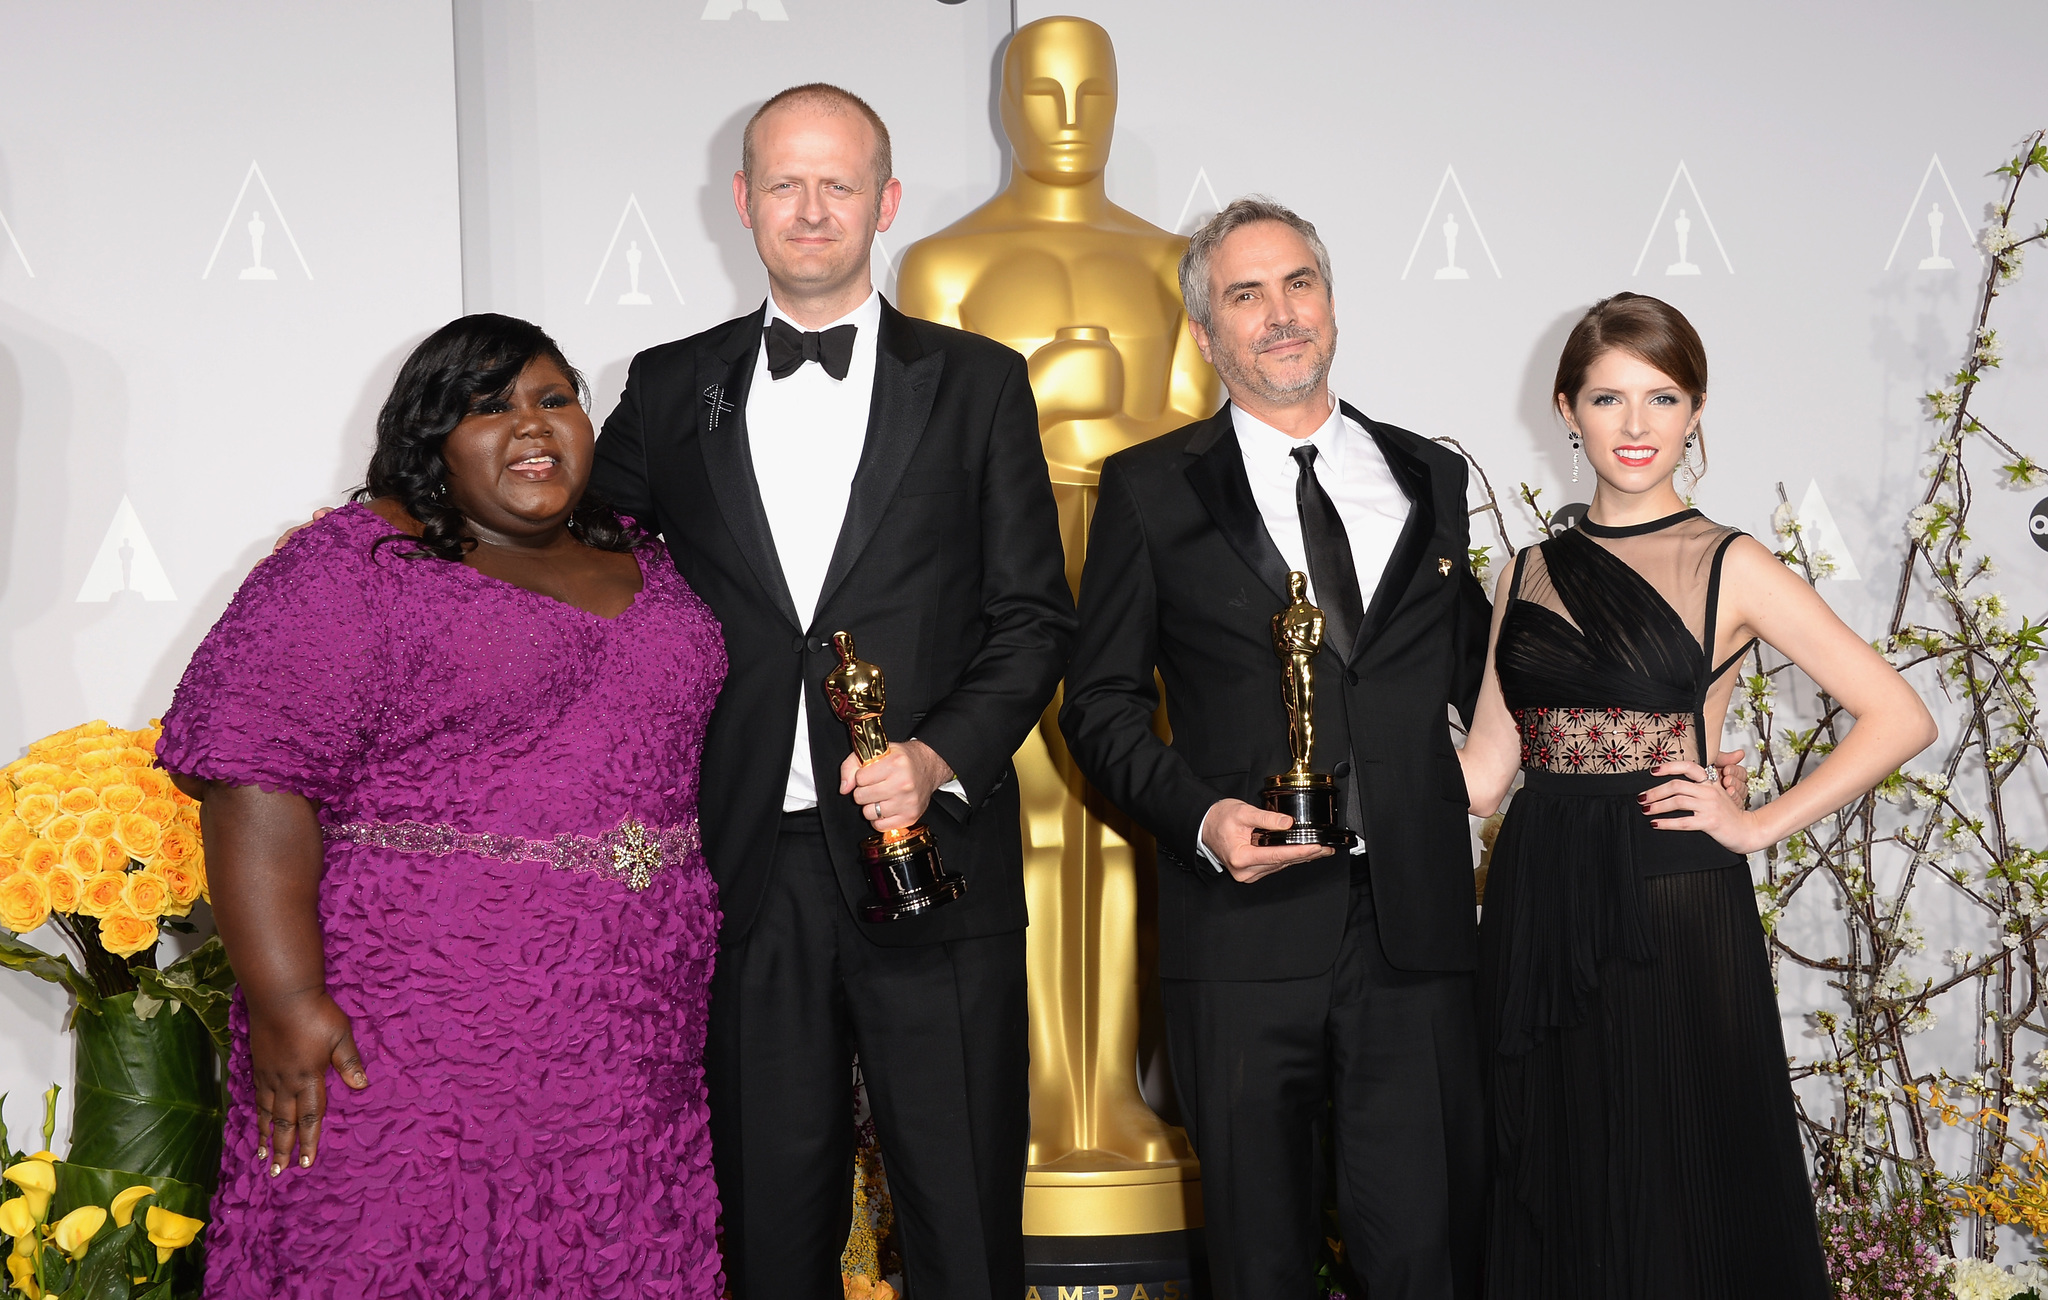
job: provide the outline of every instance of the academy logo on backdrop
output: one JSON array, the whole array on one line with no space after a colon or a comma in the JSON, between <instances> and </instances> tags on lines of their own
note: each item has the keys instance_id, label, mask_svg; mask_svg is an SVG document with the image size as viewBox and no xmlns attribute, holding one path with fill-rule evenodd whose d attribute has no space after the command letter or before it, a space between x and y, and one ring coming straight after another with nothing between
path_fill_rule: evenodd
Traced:
<instances>
[{"instance_id":1,"label":"academy logo on backdrop","mask_svg":"<svg viewBox=\"0 0 2048 1300\"><path fill-rule=\"evenodd\" d=\"M635 194L629 194L586 297L586 306L593 302L617 255L619 270L613 273L623 291L617 294L615 302L617 306L651 306L655 298L646 291L654 283L652 266L648 265L650 253L679 305L684 301L662 252ZM628 221L638 219L637 233L628 231ZM621 235L626 236L626 247L620 251ZM647 250L642 251L640 240L646 240Z\"/></svg>"},{"instance_id":2,"label":"academy logo on backdrop","mask_svg":"<svg viewBox=\"0 0 2048 1300\"><path fill-rule=\"evenodd\" d=\"M1176 234L1190 235L1216 215L1223 207L1205 170L1199 167L1179 215L1171 228Z\"/></svg>"},{"instance_id":3,"label":"academy logo on backdrop","mask_svg":"<svg viewBox=\"0 0 2048 1300\"><path fill-rule=\"evenodd\" d=\"M269 282L278 280L278 267L288 265L279 242L278 235L308 282L315 278L258 163L252 159L200 278L207 280L226 255L224 269L234 268L234 278L244 281ZM251 181L260 186L261 201L251 194Z\"/></svg>"},{"instance_id":4,"label":"academy logo on backdrop","mask_svg":"<svg viewBox=\"0 0 2048 1300\"><path fill-rule=\"evenodd\" d=\"M1800 536L1809 557L1824 555L1832 562L1832 570L1820 576L1836 580L1858 581L1862 576L1844 537L1816 481L1811 479L1795 515L1800 525Z\"/></svg>"},{"instance_id":5,"label":"academy logo on backdrop","mask_svg":"<svg viewBox=\"0 0 2048 1300\"><path fill-rule=\"evenodd\" d=\"M4 234L14 255L18 259L30 278L34 278L34 272L11 226L8 222L4 211L0 211L0 232Z\"/></svg>"},{"instance_id":6,"label":"academy logo on backdrop","mask_svg":"<svg viewBox=\"0 0 2048 1300\"><path fill-rule=\"evenodd\" d=\"M1400 278L1406 280L1420 258L1435 280L1454 281L1470 279L1478 261L1473 255L1474 244L1496 279L1504 278L1453 166L1446 166Z\"/></svg>"},{"instance_id":7,"label":"academy logo on backdrop","mask_svg":"<svg viewBox=\"0 0 2048 1300\"><path fill-rule=\"evenodd\" d=\"M1883 268L1890 272L1904 251L1904 264L1924 272L1952 271L1955 267L1954 256L1973 245L1970 223L1937 154L1933 154L1927 164ZM1929 185L1938 175L1941 187L1930 196ZM1945 196L1949 206L1944 210L1940 199Z\"/></svg>"},{"instance_id":8,"label":"academy logo on backdrop","mask_svg":"<svg viewBox=\"0 0 2048 1300\"><path fill-rule=\"evenodd\" d=\"M782 0L708 0L700 17L704 21L720 21L729 20L737 13L743 10L752 13L762 21L788 21L788 16Z\"/></svg>"},{"instance_id":9,"label":"academy logo on backdrop","mask_svg":"<svg viewBox=\"0 0 2048 1300\"><path fill-rule=\"evenodd\" d=\"M1646 261L1651 262L1653 275L1661 258L1671 256L1676 259L1662 262L1664 276L1701 276L1703 263L1710 266L1717 260L1729 275L1734 269L1686 163L1681 159L1667 188L1631 275L1642 275ZM1660 250L1658 259L1651 259L1652 248Z\"/></svg>"},{"instance_id":10,"label":"academy logo on backdrop","mask_svg":"<svg viewBox=\"0 0 2048 1300\"><path fill-rule=\"evenodd\" d=\"M175 601L177 597L129 499L125 494L121 499L77 597L76 603L106 602L125 594L147 601Z\"/></svg>"},{"instance_id":11,"label":"academy logo on backdrop","mask_svg":"<svg viewBox=\"0 0 2048 1300\"><path fill-rule=\"evenodd\" d=\"M881 233L877 232L871 244L871 274L876 285L880 286L884 295L893 298L896 291L897 266L893 255L887 246Z\"/></svg>"}]
</instances>

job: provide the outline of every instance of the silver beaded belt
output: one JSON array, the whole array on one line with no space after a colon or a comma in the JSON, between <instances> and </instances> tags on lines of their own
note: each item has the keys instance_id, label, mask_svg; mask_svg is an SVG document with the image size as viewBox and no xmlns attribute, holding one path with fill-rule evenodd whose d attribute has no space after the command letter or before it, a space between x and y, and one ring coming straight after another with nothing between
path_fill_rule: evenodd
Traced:
<instances>
[{"instance_id":1,"label":"silver beaded belt","mask_svg":"<svg viewBox=\"0 0 2048 1300\"><path fill-rule=\"evenodd\" d=\"M323 839L439 856L460 852L505 862L541 861L561 870L599 874L621 881L634 892L648 888L654 874L681 863L701 847L696 822L655 830L629 818L613 830L596 837L562 834L546 839L461 831L452 825L414 822L357 822L323 827Z\"/></svg>"}]
</instances>

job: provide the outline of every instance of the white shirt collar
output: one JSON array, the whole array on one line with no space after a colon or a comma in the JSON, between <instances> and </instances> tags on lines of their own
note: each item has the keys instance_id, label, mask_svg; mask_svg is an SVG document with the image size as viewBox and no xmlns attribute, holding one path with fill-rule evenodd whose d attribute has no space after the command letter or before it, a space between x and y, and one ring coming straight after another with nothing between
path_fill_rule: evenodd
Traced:
<instances>
[{"instance_id":1,"label":"white shirt collar","mask_svg":"<svg viewBox=\"0 0 2048 1300\"><path fill-rule=\"evenodd\" d=\"M1231 404L1232 423L1246 459L1265 465L1282 465L1290 475L1296 472L1290 456L1294 449L1303 445L1317 446L1319 462L1326 460L1331 471L1338 472L1343 468L1346 439L1342 435L1345 419L1339 402L1332 393L1330 414L1323 424L1305 438L1293 437L1252 415L1236 404Z\"/></svg>"},{"instance_id":2,"label":"white shirt collar","mask_svg":"<svg viewBox=\"0 0 2048 1300\"><path fill-rule=\"evenodd\" d=\"M820 332L845 324L852 324L860 328L860 333L856 335L856 347L873 344L879 324L881 305L879 292L871 288L870 293L862 303L847 314L815 331ZM796 321L780 309L771 292L766 301L766 314L764 324L775 319L783 319L801 331L811 332L809 328Z\"/></svg>"}]
</instances>

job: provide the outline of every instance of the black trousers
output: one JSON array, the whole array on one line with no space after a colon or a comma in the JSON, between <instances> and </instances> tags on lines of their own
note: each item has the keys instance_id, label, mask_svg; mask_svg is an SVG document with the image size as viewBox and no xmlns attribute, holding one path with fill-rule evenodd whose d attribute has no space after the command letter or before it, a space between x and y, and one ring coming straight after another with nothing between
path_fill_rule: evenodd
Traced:
<instances>
[{"instance_id":1,"label":"black trousers","mask_svg":"<svg viewBox=\"0 0 2048 1300\"><path fill-rule=\"evenodd\" d=\"M838 1264L849 1228L853 1172L852 1057L859 1052L901 1235L908 1296L920 1300L1015 1300L1024 1293L1021 1225L1023 1182L1029 1127L1024 934L1016 933L918 947L888 948L873 943L842 897L816 814L786 814L767 895L748 933L719 953L713 983L707 1060L714 1156L722 1209L724 1258L734 1300L836 1300L844 1293Z\"/></svg>"},{"instance_id":2,"label":"black trousers","mask_svg":"<svg viewBox=\"0 0 2048 1300\"><path fill-rule=\"evenodd\" d=\"M1201 1160L1206 1239L1216 1300L1306 1300L1318 1294L1314 1270L1326 1224L1320 1199L1318 1129L1328 1114L1336 1168L1336 1201L1347 1258L1373 1300L1450 1300L1478 1296L1486 1183L1485 1116L1470 974L1408 973L1389 966L1382 952L1363 859L1353 867L1345 934L1332 970L1312 978L1269 981L1163 980L1169 1052L1190 1138Z\"/></svg>"}]
</instances>

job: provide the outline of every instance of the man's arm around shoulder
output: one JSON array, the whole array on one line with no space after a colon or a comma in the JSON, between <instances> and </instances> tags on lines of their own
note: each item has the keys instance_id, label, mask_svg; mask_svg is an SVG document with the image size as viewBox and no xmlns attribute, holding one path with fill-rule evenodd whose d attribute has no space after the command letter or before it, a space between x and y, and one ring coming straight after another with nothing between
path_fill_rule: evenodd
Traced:
<instances>
[{"instance_id":1,"label":"man's arm around shoulder","mask_svg":"<svg viewBox=\"0 0 2048 1300\"><path fill-rule=\"evenodd\" d=\"M656 504L647 467L645 414L649 352L634 356L619 403L605 421L594 450L594 459L588 493L623 514L632 516L649 532L662 532L657 516Z\"/></svg>"}]
</instances>

